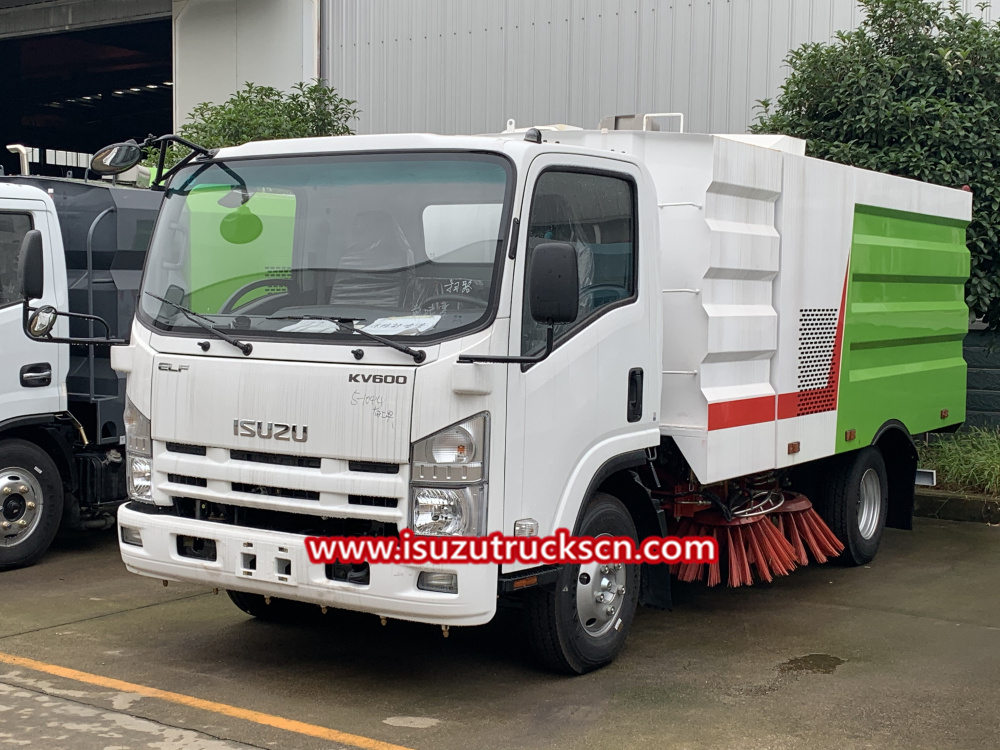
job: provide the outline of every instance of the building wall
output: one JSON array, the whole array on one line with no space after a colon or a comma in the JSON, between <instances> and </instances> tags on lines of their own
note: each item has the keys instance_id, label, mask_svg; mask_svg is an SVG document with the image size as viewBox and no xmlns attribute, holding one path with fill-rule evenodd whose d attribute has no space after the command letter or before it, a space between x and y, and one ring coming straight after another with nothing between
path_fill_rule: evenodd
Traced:
<instances>
[{"instance_id":1,"label":"building wall","mask_svg":"<svg viewBox=\"0 0 1000 750\"><path fill-rule=\"evenodd\" d=\"M218 103L225 100L246 82L286 89L295 82L312 79L319 76L319 0L173 0L174 68L174 128L181 126L195 105L207 101Z\"/></svg>"},{"instance_id":2,"label":"building wall","mask_svg":"<svg viewBox=\"0 0 1000 750\"><path fill-rule=\"evenodd\" d=\"M357 100L362 113L356 125L358 132L430 131L444 133L497 132L513 117L521 126L559 122L594 128L605 115L641 112L684 112L688 131L743 133L754 118L756 101L775 96L786 72L782 62L789 50L807 41L828 42L837 31L855 27L862 15L853 0L437 0L173 0L175 128L182 124L195 104L204 101L222 102L247 81L284 88L322 74L344 95ZM974 12L978 0L960 0L965 9ZM987 16L996 15L1000 0L992 0Z\"/></svg>"},{"instance_id":3,"label":"building wall","mask_svg":"<svg viewBox=\"0 0 1000 750\"><path fill-rule=\"evenodd\" d=\"M323 61L323 73L341 93L357 100L362 111L358 132L428 131L445 133L496 132L512 117L521 125L564 123L594 128L604 115L640 112L684 112L689 132L743 132L754 118L756 100L774 96L786 73L781 62L789 50L807 41L829 41L836 31L856 26L861 16L854 0L501 0L323 0L328 3L327 26L329 53ZM963 0L964 7L974 10L975 0Z\"/></svg>"}]
</instances>

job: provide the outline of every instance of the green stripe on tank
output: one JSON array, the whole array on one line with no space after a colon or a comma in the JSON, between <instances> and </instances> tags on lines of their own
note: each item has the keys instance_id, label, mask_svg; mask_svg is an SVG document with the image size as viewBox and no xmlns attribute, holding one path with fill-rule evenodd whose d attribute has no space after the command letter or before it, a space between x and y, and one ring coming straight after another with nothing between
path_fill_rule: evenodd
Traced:
<instances>
[{"instance_id":1,"label":"green stripe on tank","mask_svg":"<svg viewBox=\"0 0 1000 750\"><path fill-rule=\"evenodd\" d=\"M914 434L961 422L965 419L966 368L961 344L968 330L968 313L963 290L970 268L970 255L965 244L967 222L860 205L855 210L840 371L837 435L837 453L869 445L877 431L887 420L899 420ZM857 432L854 441L844 439L848 429ZM948 418L941 418L942 410L948 410Z\"/></svg>"}]
</instances>

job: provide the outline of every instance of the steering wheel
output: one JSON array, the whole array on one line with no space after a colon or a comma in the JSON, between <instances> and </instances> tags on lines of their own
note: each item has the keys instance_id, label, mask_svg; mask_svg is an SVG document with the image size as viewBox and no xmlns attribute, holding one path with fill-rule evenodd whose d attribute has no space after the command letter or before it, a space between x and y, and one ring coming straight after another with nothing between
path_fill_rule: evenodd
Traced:
<instances>
[{"instance_id":1,"label":"steering wheel","mask_svg":"<svg viewBox=\"0 0 1000 750\"><path fill-rule=\"evenodd\" d=\"M230 295L220 309L218 314L226 314L234 312L237 307L236 303L248 293L256 289L272 286L282 286L286 288L286 292L293 282L293 280L288 278L266 278L253 281L243 285ZM239 308L257 301L262 298L256 298L247 302Z\"/></svg>"},{"instance_id":2,"label":"steering wheel","mask_svg":"<svg viewBox=\"0 0 1000 750\"><path fill-rule=\"evenodd\" d=\"M439 294L430 296L421 302L421 307L437 302L446 302L448 301L460 303L469 303L484 308L489 304L485 301L476 297L452 293L450 294Z\"/></svg>"},{"instance_id":3,"label":"steering wheel","mask_svg":"<svg viewBox=\"0 0 1000 750\"><path fill-rule=\"evenodd\" d=\"M616 284L602 283L604 284L597 284L584 287L580 290L579 295L580 299L588 298L603 292L611 292L615 293L615 298L609 302L616 302L626 298L628 295L628 290Z\"/></svg>"}]
</instances>

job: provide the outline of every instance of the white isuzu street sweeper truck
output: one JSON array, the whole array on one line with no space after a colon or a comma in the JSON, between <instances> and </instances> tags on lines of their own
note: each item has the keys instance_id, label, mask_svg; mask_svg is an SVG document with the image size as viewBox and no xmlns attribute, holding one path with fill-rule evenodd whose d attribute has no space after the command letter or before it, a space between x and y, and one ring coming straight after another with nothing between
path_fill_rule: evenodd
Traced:
<instances>
[{"instance_id":1,"label":"white isuzu street sweeper truck","mask_svg":"<svg viewBox=\"0 0 1000 750\"><path fill-rule=\"evenodd\" d=\"M964 192L807 158L799 140L637 131L531 130L494 136L382 135L275 141L193 153L165 177L165 195L147 260L131 342L112 351L113 366L127 374L129 503L119 510L120 550L129 571L226 589L239 607L261 618L293 615L301 602L447 626L485 624L506 597L523 601L537 654L553 667L579 673L609 663L624 644L638 601L669 606L669 569L663 565L313 564L305 553L306 536L505 535L658 536L693 530L720 541L722 564L677 566L680 577L741 585L834 555L852 565L872 560L885 525L909 526L917 455L909 435L954 427L965 418L964 285L970 266L964 238L972 197ZM95 167L113 172L139 159L138 146L119 143L95 157ZM42 298L40 267L27 247L22 265L28 299ZM45 339L52 311L26 306L29 334Z\"/></svg>"}]
</instances>

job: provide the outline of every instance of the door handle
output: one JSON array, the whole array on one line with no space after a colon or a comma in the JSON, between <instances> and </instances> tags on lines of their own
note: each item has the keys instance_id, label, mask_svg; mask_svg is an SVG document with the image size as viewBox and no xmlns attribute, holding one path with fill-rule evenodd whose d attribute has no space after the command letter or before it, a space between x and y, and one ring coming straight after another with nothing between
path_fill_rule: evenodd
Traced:
<instances>
[{"instance_id":1,"label":"door handle","mask_svg":"<svg viewBox=\"0 0 1000 750\"><path fill-rule=\"evenodd\" d=\"M628 376L627 417L627 421L631 423L639 421L642 417L643 405L643 368L634 368L629 371Z\"/></svg>"},{"instance_id":2,"label":"door handle","mask_svg":"<svg viewBox=\"0 0 1000 750\"><path fill-rule=\"evenodd\" d=\"M20 383L22 387L32 388L49 386L52 381L52 371L50 363L35 363L24 366L20 368Z\"/></svg>"}]
</instances>

